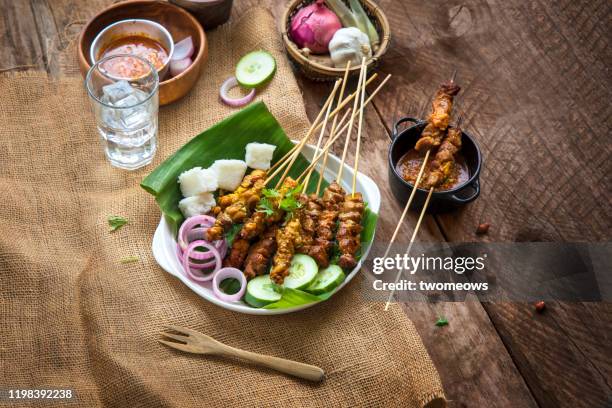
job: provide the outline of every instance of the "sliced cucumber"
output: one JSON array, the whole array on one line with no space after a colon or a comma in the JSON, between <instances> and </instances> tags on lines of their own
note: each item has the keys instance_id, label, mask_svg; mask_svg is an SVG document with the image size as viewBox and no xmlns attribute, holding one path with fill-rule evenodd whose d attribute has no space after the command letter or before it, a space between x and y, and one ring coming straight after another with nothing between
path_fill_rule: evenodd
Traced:
<instances>
[{"instance_id":1,"label":"sliced cucumber","mask_svg":"<svg viewBox=\"0 0 612 408\"><path fill-rule=\"evenodd\" d=\"M276 68L276 62L273 56L269 53L263 50L259 50L250 53L241 58L237 65L235 75L237 80L240 85L246 88L255 88L265 83L274 75Z\"/></svg>"},{"instance_id":2,"label":"sliced cucumber","mask_svg":"<svg viewBox=\"0 0 612 408\"><path fill-rule=\"evenodd\" d=\"M311 285L304 290L314 294L320 294L328 292L334 289L341 284L344 280L346 276L342 269L337 265L331 265L326 268L320 271Z\"/></svg>"},{"instance_id":3,"label":"sliced cucumber","mask_svg":"<svg viewBox=\"0 0 612 408\"><path fill-rule=\"evenodd\" d=\"M290 268L289 269L289 275L285 277L283 285L285 287L295 289L302 289L308 287L314 280L318 272L318 267L314 259L309 256L301 254L296 254L292 259Z\"/></svg>"},{"instance_id":4,"label":"sliced cucumber","mask_svg":"<svg viewBox=\"0 0 612 408\"><path fill-rule=\"evenodd\" d=\"M275 290L276 285L271 281L269 275L263 275L254 278L248 282L244 300L250 305L254 307L259 308L271 303L275 302L281 299L282 294Z\"/></svg>"}]
</instances>

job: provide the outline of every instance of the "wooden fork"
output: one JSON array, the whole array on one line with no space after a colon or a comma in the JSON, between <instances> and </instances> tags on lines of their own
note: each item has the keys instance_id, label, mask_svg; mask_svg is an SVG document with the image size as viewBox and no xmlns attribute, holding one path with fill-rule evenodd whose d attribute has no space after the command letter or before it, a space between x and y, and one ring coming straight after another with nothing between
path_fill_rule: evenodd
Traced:
<instances>
[{"instance_id":1,"label":"wooden fork","mask_svg":"<svg viewBox=\"0 0 612 408\"><path fill-rule=\"evenodd\" d=\"M161 332L163 336L176 340L178 342L162 340L158 340L164 344L175 349L190 353L237 357L237 358L251 362L257 365L273 369L277 371L311 381L321 381L324 377L324 372L321 368L311 365L280 358L247 351L235 348L222 343L206 335L191 329L170 325L166 325L167 328L180 334L165 332Z\"/></svg>"}]
</instances>

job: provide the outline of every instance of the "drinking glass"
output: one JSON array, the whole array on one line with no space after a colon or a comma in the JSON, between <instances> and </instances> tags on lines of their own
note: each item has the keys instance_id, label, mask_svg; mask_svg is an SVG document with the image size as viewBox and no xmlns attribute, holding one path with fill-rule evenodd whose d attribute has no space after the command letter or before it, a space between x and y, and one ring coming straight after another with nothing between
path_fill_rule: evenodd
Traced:
<instances>
[{"instance_id":1,"label":"drinking glass","mask_svg":"<svg viewBox=\"0 0 612 408\"><path fill-rule=\"evenodd\" d=\"M149 164L155 155L157 143L159 99L158 93L159 79L157 71L148 60L134 55L113 55L99 61L91 67L86 77L86 86L92 105L98 129L106 156L113 166L129 170L134 170Z\"/></svg>"}]
</instances>

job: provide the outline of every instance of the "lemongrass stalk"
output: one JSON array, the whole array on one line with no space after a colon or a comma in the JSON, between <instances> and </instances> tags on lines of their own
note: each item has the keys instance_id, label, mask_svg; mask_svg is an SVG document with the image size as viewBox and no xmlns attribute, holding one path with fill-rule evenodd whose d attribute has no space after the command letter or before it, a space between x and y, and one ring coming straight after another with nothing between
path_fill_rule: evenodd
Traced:
<instances>
[{"instance_id":1,"label":"lemongrass stalk","mask_svg":"<svg viewBox=\"0 0 612 408\"><path fill-rule=\"evenodd\" d=\"M355 19L359 24L358 28L366 34L369 38L371 46L373 50L379 45L380 41L379 35L369 17L363 8L361 4L360 0L349 0L350 5Z\"/></svg>"},{"instance_id":2,"label":"lemongrass stalk","mask_svg":"<svg viewBox=\"0 0 612 408\"><path fill-rule=\"evenodd\" d=\"M344 27L358 27L358 24L354 14L351 11L344 3L342 0L324 0L327 4L333 11L338 17L342 23Z\"/></svg>"}]
</instances>

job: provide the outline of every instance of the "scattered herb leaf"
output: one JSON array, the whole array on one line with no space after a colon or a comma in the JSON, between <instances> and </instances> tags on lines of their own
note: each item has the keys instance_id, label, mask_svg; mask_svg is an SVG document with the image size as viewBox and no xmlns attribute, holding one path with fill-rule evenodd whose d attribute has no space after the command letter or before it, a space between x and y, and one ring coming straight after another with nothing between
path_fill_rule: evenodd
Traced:
<instances>
[{"instance_id":1,"label":"scattered herb leaf","mask_svg":"<svg viewBox=\"0 0 612 408\"><path fill-rule=\"evenodd\" d=\"M110 215L112 216L108 216L107 220L110 227L110 232L116 231L117 230L129 222L128 221L127 219L123 217L114 215Z\"/></svg>"},{"instance_id":2,"label":"scattered herb leaf","mask_svg":"<svg viewBox=\"0 0 612 408\"><path fill-rule=\"evenodd\" d=\"M129 256L121 259L120 262L123 264L131 263L139 261L141 259L137 256Z\"/></svg>"},{"instance_id":3,"label":"scattered herb leaf","mask_svg":"<svg viewBox=\"0 0 612 408\"><path fill-rule=\"evenodd\" d=\"M440 327L445 326L449 324L448 320L444 317L442 316L441 315L435 323L435 325Z\"/></svg>"}]
</instances>

